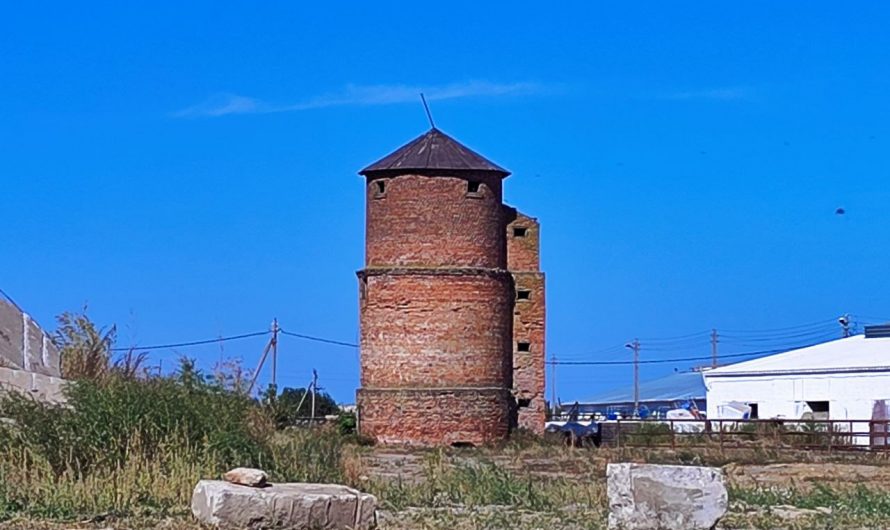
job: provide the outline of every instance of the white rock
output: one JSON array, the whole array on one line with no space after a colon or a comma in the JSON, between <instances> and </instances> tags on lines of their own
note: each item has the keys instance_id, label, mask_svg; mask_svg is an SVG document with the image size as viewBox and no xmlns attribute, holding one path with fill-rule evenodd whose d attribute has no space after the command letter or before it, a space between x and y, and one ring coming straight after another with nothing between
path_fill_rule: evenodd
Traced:
<instances>
[{"instance_id":1,"label":"white rock","mask_svg":"<svg viewBox=\"0 0 890 530\"><path fill-rule=\"evenodd\" d=\"M341 485L298 483L273 484L263 488L251 488L222 481L201 480L196 486L192 498L192 513L200 522L223 529L239 529L262 530L266 529L295 530L368 530L376 527L376 497Z\"/></svg>"},{"instance_id":2,"label":"white rock","mask_svg":"<svg viewBox=\"0 0 890 530\"><path fill-rule=\"evenodd\" d=\"M231 470L227 472L223 475L223 479L231 483L254 487L261 487L265 486L268 480L268 475L263 471L259 469L239 467Z\"/></svg>"},{"instance_id":3,"label":"white rock","mask_svg":"<svg viewBox=\"0 0 890 530\"><path fill-rule=\"evenodd\" d=\"M726 512L728 504L728 497L723 474L719 468L621 463L607 465L607 488L610 511L608 528L616 530L692 530L713 528Z\"/></svg>"}]
</instances>

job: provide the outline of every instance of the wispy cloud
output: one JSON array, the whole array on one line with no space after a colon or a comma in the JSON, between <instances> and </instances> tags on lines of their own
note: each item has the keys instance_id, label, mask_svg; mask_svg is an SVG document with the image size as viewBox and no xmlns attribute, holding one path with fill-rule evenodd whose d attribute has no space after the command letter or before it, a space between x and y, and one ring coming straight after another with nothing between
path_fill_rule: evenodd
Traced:
<instances>
[{"instance_id":1,"label":"wispy cloud","mask_svg":"<svg viewBox=\"0 0 890 530\"><path fill-rule=\"evenodd\" d=\"M342 91L325 94L293 103L277 105L253 98L227 93L215 95L205 101L173 113L175 117L187 118L204 117L217 117L236 114L246 114L291 112L339 106L371 106L417 102L421 91L429 101L477 97L536 95L557 91L557 86L548 86L532 82L522 82L500 83L485 81L468 81L459 83L428 87L405 85L349 85Z\"/></svg>"},{"instance_id":2,"label":"wispy cloud","mask_svg":"<svg viewBox=\"0 0 890 530\"><path fill-rule=\"evenodd\" d=\"M724 87L705 89L682 91L669 92L661 93L656 95L656 99L675 100L737 100L750 99L753 95L753 91L750 87L738 86L732 87Z\"/></svg>"}]
</instances>

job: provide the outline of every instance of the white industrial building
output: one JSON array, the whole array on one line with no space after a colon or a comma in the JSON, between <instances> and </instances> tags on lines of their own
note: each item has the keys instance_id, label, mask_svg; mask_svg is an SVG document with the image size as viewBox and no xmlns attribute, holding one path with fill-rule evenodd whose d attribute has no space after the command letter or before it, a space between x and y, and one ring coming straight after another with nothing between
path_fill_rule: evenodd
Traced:
<instances>
[{"instance_id":1,"label":"white industrial building","mask_svg":"<svg viewBox=\"0 0 890 530\"><path fill-rule=\"evenodd\" d=\"M741 410L750 418L770 419L775 418L794 420L804 418L839 420L858 420L885 419L890 398L890 326L866 327L866 333L740 363L709 370L703 373L707 395L707 415L711 419L739 417Z\"/></svg>"}]
</instances>

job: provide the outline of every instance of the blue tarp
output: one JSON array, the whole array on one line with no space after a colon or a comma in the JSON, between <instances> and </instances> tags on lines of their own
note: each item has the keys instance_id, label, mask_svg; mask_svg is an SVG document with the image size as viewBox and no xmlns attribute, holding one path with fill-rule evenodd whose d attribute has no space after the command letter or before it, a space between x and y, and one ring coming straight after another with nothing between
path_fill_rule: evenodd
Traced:
<instances>
[{"instance_id":1,"label":"blue tarp","mask_svg":"<svg viewBox=\"0 0 890 530\"><path fill-rule=\"evenodd\" d=\"M641 402L683 401L689 399L704 400L706 396L706 390L701 372L680 372L658 379L640 382L639 394ZM624 403L633 402L633 385L631 380L620 388L610 390L581 401L582 404L595 404Z\"/></svg>"}]
</instances>

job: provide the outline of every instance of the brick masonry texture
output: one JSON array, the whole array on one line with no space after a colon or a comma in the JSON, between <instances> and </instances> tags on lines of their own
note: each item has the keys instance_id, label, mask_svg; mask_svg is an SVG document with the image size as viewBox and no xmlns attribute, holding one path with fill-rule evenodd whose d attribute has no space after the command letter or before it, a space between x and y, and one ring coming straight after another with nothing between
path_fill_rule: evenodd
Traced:
<instances>
[{"instance_id":1,"label":"brick masonry texture","mask_svg":"<svg viewBox=\"0 0 890 530\"><path fill-rule=\"evenodd\" d=\"M502 204L502 174L489 172L422 170L406 170L404 174L376 174L368 178L366 192L366 268L358 272L359 282L361 343L361 387L357 393L360 432L382 443L422 445L481 444L504 438L518 424L540 433L544 426L544 276L538 271L538 222ZM515 299L518 280L529 286L534 295L520 305ZM526 240L509 242L513 223L527 225ZM516 352L517 335L531 342L531 352ZM523 405L517 410L517 397Z\"/></svg>"},{"instance_id":2,"label":"brick masonry texture","mask_svg":"<svg viewBox=\"0 0 890 530\"><path fill-rule=\"evenodd\" d=\"M538 433L543 433L546 417L545 388L545 276L540 271L540 226L537 220L512 209L508 209L507 246L508 266L513 275L517 297L515 301L513 328L513 389L517 404L517 421L519 427ZM519 343L528 343L528 351L520 351ZM527 293L524 298L518 295L523 291Z\"/></svg>"},{"instance_id":3,"label":"brick masonry texture","mask_svg":"<svg viewBox=\"0 0 890 530\"><path fill-rule=\"evenodd\" d=\"M473 267L506 268L505 243L502 233L504 214L501 204L501 179L484 173L467 177L406 175L370 180L367 185L366 266L370 268L402 266L425 267L460 266ZM468 194L468 184L471 180L479 183L479 192ZM385 191L381 193L377 183L383 183Z\"/></svg>"},{"instance_id":4,"label":"brick masonry texture","mask_svg":"<svg viewBox=\"0 0 890 530\"><path fill-rule=\"evenodd\" d=\"M512 208L506 207L506 215L508 220L506 233L508 250L507 251L508 261L507 268L512 271L540 271L540 226L537 220L521 213ZM515 236L515 229L525 229L525 235L520 237Z\"/></svg>"},{"instance_id":5,"label":"brick masonry texture","mask_svg":"<svg viewBox=\"0 0 890 530\"><path fill-rule=\"evenodd\" d=\"M528 300L516 300L513 325L514 341L513 366L513 387L518 406L518 423L520 427L539 433L543 432L546 414L545 393L545 303L544 274L535 272L513 272L517 290L527 290L530 295ZM530 351L524 352L519 350L518 346L519 342L528 342Z\"/></svg>"},{"instance_id":6,"label":"brick masonry texture","mask_svg":"<svg viewBox=\"0 0 890 530\"><path fill-rule=\"evenodd\" d=\"M373 437L381 443L415 445L485 444L505 438L509 431L509 415L512 399L508 390L500 389L382 390L360 389L357 398L362 434Z\"/></svg>"},{"instance_id":7,"label":"brick masonry texture","mask_svg":"<svg viewBox=\"0 0 890 530\"><path fill-rule=\"evenodd\" d=\"M511 377L511 342L513 281L511 275L506 272L447 270L435 272L404 271L377 271L363 276L360 299L361 315L361 385L370 388L429 387L504 387Z\"/></svg>"}]
</instances>

